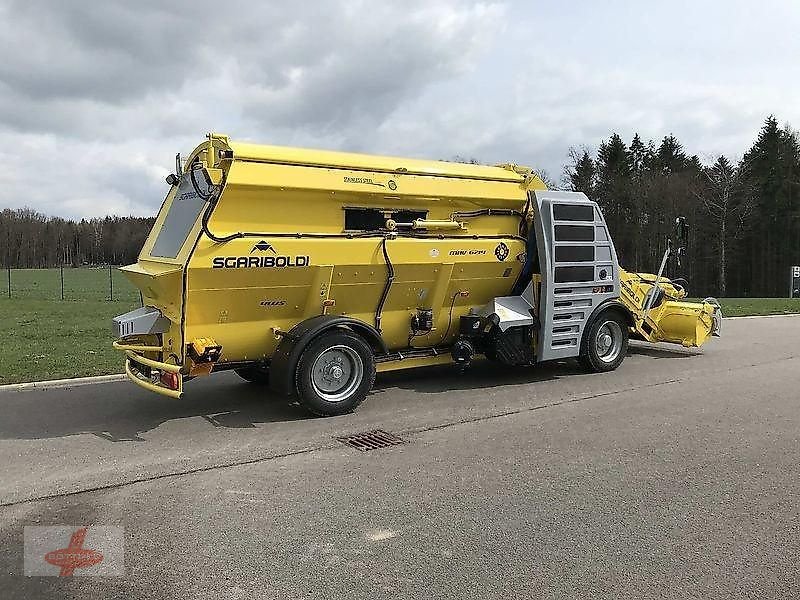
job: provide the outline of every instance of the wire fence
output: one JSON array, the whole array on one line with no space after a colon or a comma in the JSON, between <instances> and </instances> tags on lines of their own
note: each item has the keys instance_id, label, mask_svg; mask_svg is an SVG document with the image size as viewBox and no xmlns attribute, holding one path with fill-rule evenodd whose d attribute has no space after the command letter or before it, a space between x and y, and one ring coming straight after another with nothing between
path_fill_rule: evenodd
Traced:
<instances>
[{"instance_id":1,"label":"wire fence","mask_svg":"<svg viewBox=\"0 0 800 600\"><path fill-rule=\"evenodd\" d=\"M74 268L70 267L39 269L4 269L2 289L4 298L19 299L68 301L97 300L131 302L140 300L140 293L114 265Z\"/></svg>"}]
</instances>

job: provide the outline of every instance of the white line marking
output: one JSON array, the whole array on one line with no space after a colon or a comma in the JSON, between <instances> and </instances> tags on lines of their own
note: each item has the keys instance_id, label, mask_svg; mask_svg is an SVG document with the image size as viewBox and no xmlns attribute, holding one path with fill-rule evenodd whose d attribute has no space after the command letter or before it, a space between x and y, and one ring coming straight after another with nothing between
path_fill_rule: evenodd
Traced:
<instances>
[{"instance_id":1,"label":"white line marking","mask_svg":"<svg viewBox=\"0 0 800 600\"><path fill-rule=\"evenodd\" d=\"M366 535L366 539L369 541L381 541L393 538L398 536L400 534L395 530L382 529L370 531Z\"/></svg>"}]
</instances>

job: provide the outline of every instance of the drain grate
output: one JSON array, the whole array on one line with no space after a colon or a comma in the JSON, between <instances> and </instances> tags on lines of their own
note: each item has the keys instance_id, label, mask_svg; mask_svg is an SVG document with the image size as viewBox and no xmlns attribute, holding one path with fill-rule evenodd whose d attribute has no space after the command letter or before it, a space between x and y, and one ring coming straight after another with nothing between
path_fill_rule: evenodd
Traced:
<instances>
[{"instance_id":1,"label":"drain grate","mask_svg":"<svg viewBox=\"0 0 800 600\"><path fill-rule=\"evenodd\" d=\"M361 451L367 451L403 444L404 440L390 433L383 430L375 430L336 438L337 440L346 445L357 449Z\"/></svg>"}]
</instances>

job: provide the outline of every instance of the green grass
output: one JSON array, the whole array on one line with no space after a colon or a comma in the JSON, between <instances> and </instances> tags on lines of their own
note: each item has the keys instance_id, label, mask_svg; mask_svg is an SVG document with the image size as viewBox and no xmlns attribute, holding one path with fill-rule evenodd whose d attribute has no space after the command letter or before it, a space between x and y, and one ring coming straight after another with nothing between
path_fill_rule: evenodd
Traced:
<instances>
[{"instance_id":1,"label":"green grass","mask_svg":"<svg viewBox=\"0 0 800 600\"><path fill-rule=\"evenodd\" d=\"M6 273L2 272L0 287L0 338L3 342L0 346L0 385L10 383L116 373L122 371L122 354L112 349L111 318L139 306L139 293L117 270L113 271L114 301L109 301L109 269L64 269L65 300L61 301L59 269L12 270L12 298L8 299Z\"/></svg>"},{"instance_id":2,"label":"green grass","mask_svg":"<svg viewBox=\"0 0 800 600\"><path fill-rule=\"evenodd\" d=\"M800 299L778 298L725 298L719 299L724 317L782 314L795 314L800 313Z\"/></svg>"},{"instance_id":3,"label":"green grass","mask_svg":"<svg viewBox=\"0 0 800 600\"><path fill-rule=\"evenodd\" d=\"M141 305L138 292L119 271L113 270L114 301L109 301L109 269L64 269L64 301L61 301L59 269L25 270L12 270L12 299L7 298L6 273L2 272L0 287L0 384L116 373L122 371L122 354L112 349L111 318ZM764 298L728 298L720 300L724 316L734 316L800 313L800 299Z\"/></svg>"}]
</instances>

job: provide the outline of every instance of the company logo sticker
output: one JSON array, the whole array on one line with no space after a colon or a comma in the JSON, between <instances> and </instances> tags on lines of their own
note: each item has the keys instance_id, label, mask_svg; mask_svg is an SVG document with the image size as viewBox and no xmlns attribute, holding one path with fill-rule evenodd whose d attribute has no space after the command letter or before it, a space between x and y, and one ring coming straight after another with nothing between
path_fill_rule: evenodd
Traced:
<instances>
[{"instance_id":1,"label":"company logo sticker","mask_svg":"<svg viewBox=\"0 0 800 600\"><path fill-rule=\"evenodd\" d=\"M469 256L484 255L488 254L486 249L454 249L449 252L449 256L464 256L471 255Z\"/></svg>"},{"instance_id":2,"label":"company logo sticker","mask_svg":"<svg viewBox=\"0 0 800 600\"><path fill-rule=\"evenodd\" d=\"M282 306L286 305L286 299L265 299L260 302L260 306L269 307L275 307Z\"/></svg>"},{"instance_id":3,"label":"company logo sticker","mask_svg":"<svg viewBox=\"0 0 800 600\"><path fill-rule=\"evenodd\" d=\"M497 245L494 252L499 261L504 261L508 256L510 252L508 246L502 242Z\"/></svg>"},{"instance_id":4,"label":"company logo sticker","mask_svg":"<svg viewBox=\"0 0 800 600\"><path fill-rule=\"evenodd\" d=\"M213 258L211 266L215 269L224 268L228 269L241 268L275 268L298 267L308 267L310 263L310 257L307 255L299 255L291 256L277 255L275 256L240 256L218 257Z\"/></svg>"},{"instance_id":5,"label":"company logo sticker","mask_svg":"<svg viewBox=\"0 0 800 600\"><path fill-rule=\"evenodd\" d=\"M347 184L359 184L370 185L380 187L386 187L386 185L380 182L375 181L373 178L367 177L356 177L344 176L343 182Z\"/></svg>"},{"instance_id":6,"label":"company logo sticker","mask_svg":"<svg viewBox=\"0 0 800 600\"><path fill-rule=\"evenodd\" d=\"M264 240L259 241L261 242L256 243L251 251L251 254L257 251L265 252L270 250L273 254L277 254L276 250L272 246L272 245Z\"/></svg>"}]
</instances>

